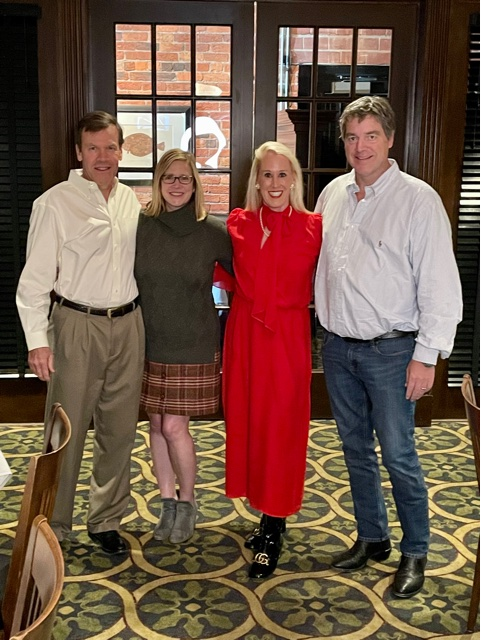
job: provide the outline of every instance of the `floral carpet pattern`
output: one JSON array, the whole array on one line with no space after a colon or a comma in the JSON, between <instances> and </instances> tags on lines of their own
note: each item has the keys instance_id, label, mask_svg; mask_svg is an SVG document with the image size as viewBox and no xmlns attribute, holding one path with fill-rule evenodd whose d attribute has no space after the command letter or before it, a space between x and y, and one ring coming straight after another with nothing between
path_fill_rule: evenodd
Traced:
<instances>
[{"instance_id":1,"label":"floral carpet pattern","mask_svg":"<svg viewBox=\"0 0 481 641\"><path fill-rule=\"evenodd\" d=\"M74 532L62 543L66 565L66 579L54 630L55 639L402 639L464 638L479 531L479 498L472 450L467 423L460 421L436 421L428 428L416 428L417 442L429 492L431 523L431 546L424 589L412 599L396 599L389 590L399 559L399 541L401 534L387 476L383 476L394 550L387 562L371 562L363 570L343 574L329 567L332 556L350 546L356 537L348 479L334 421L311 421L303 510L289 520L277 571L265 581L255 581L246 576L252 554L242 543L259 518L242 499L230 500L224 496L224 424L220 421L191 423L198 456L197 498L199 518L193 539L181 545L157 542L151 537L161 507L151 465L147 424L140 423L132 461L132 501L122 528L131 550L126 556L109 557L93 546L84 528L92 451L89 433L77 496ZM0 493L0 555L10 555L29 456L41 450L42 433L38 426L0 425L0 446L15 475Z\"/></svg>"}]
</instances>

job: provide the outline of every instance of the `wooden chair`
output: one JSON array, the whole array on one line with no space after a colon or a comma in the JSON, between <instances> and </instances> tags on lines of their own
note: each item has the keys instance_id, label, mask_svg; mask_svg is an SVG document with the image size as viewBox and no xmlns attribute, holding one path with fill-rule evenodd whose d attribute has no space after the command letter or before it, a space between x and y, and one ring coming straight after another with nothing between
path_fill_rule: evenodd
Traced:
<instances>
[{"instance_id":1,"label":"wooden chair","mask_svg":"<svg viewBox=\"0 0 481 641\"><path fill-rule=\"evenodd\" d=\"M464 374L461 389L463 395L467 420L469 425L474 455L476 469L478 482L478 489L480 482L480 409L477 403L471 376L468 374ZM480 546L478 540L478 545L472 591L466 632L472 633L476 623L480 601Z\"/></svg>"},{"instance_id":2,"label":"wooden chair","mask_svg":"<svg viewBox=\"0 0 481 641\"><path fill-rule=\"evenodd\" d=\"M43 453L31 457L25 485L5 588L2 604L2 617L7 639L12 628L14 611L17 601L21 575L24 564L31 526L36 516L42 514L49 520L52 516L58 484L59 473L64 451L70 439L71 431L70 421L58 402L52 408L45 430Z\"/></svg>"},{"instance_id":3,"label":"wooden chair","mask_svg":"<svg viewBox=\"0 0 481 641\"><path fill-rule=\"evenodd\" d=\"M61 448L63 443L67 443L70 437L71 429L70 422L60 403L54 403L51 408L48 421L46 423L44 431L44 437L42 454L48 454Z\"/></svg>"},{"instance_id":4,"label":"wooden chair","mask_svg":"<svg viewBox=\"0 0 481 641\"><path fill-rule=\"evenodd\" d=\"M15 606L12 626L9 639L51 639L58 603L60 599L64 581L64 564L62 551L55 535L48 523L45 515L39 515L34 520L32 524L18 592L18 598Z\"/></svg>"}]
</instances>

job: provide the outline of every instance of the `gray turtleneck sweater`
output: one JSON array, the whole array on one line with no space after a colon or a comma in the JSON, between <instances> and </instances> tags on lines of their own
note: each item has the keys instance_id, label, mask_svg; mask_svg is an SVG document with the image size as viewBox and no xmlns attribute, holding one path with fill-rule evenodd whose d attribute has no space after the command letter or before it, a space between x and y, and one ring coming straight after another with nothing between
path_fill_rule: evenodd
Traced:
<instances>
[{"instance_id":1,"label":"gray turtleneck sweater","mask_svg":"<svg viewBox=\"0 0 481 641\"><path fill-rule=\"evenodd\" d=\"M224 222L211 215L201 221L196 220L193 202L178 210L161 213L157 218L140 214L137 235L135 270L146 333L146 359L155 362L177 364L212 363L219 346L219 322L212 295L213 273L216 260L231 272L232 247Z\"/></svg>"}]
</instances>

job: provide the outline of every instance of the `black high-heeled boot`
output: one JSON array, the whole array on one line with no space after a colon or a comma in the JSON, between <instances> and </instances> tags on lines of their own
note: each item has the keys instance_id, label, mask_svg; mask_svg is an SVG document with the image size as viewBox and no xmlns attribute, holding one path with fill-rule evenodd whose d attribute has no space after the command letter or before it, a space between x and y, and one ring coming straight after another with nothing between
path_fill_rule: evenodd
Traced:
<instances>
[{"instance_id":1,"label":"black high-heeled boot","mask_svg":"<svg viewBox=\"0 0 481 641\"><path fill-rule=\"evenodd\" d=\"M257 551L262 544L264 526L265 524L266 515L262 513L259 525L249 534L245 541L244 546L245 548L250 549Z\"/></svg>"},{"instance_id":2,"label":"black high-heeled boot","mask_svg":"<svg viewBox=\"0 0 481 641\"><path fill-rule=\"evenodd\" d=\"M254 560L249 571L249 578L265 578L271 575L276 568L283 541L282 532L285 531L285 518L273 517L265 514L265 519L262 536L262 541L261 546L255 555Z\"/></svg>"},{"instance_id":3,"label":"black high-heeled boot","mask_svg":"<svg viewBox=\"0 0 481 641\"><path fill-rule=\"evenodd\" d=\"M257 552L262 548L263 542L263 537L266 515L262 514L260 521L259 526L254 529L248 536L245 541L244 546L245 548L253 550ZM283 519L283 524L281 528L281 533L285 533L286 527L285 519Z\"/></svg>"}]
</instances>

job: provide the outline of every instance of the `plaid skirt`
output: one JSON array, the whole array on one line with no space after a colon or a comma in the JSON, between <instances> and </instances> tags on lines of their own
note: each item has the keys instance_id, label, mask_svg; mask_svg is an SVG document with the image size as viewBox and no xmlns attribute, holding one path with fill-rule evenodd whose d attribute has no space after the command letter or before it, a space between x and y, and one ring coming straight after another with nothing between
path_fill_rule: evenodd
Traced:
<instances>
[{"instance_id":1,"label":"plaid skirt","mask_svg":"<svg viewBox=\"0 0 481 641\"><path fill-rule=\"evenodd\" d=\"M145 360L140 405L147 413L160 414L166 413L176 415L195 416L213 413L217 411L219 402L220 380L220 352L216 352L214 363L200 364L164 364Z\"/></svg>"}]
</instances>

